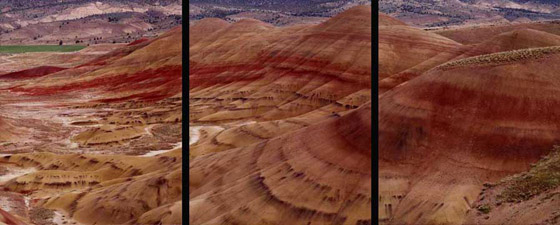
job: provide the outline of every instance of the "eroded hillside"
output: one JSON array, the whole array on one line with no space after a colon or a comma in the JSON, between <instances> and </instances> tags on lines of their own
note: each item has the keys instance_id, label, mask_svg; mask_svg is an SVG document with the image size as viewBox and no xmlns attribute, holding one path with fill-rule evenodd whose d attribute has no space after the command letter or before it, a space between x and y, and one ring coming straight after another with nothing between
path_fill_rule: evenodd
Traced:
<instances>
[{"instance_id":1,"label":"eroded hillside","mask_svg":"<svg viewBox=\"0 0 560 225\"><path fill-rule=\"evenodd\" d=\"M560 139L560 132L555 124L560 113L554 105L558 104L559 79L556 75L560 53L554 24L535 24L474 27L434 32L416 29L383 14L379 19L383 25L380 29L379 164L379 222L383 224L496 224L500 223L525 224L557 224L558 219L554 201L556 183L554 159L558 153L553 153L535 165L538 160L550 153L552 148Z\"/></svg>"},{"instance_id":2,"label":"eroded hillside","mask_svg":"<svg viewBox=\"0 0 560 225\"><path fill-rule=\"evenodd\" d=\"M181 224L182 169L182 127L182 56L182 28L176 28L154 39L146 39L126 45L117 45L109 53L101 53L96 57L74 66L38 67L0 75L0 151L2 155L0 159L0 184L4 188L0 195L2 207L8 215L26 223L43 224ZM96 51L96 45L82 51Z\"/></svg>"},{"instance_id":3,"label":"eroded hillside","mask_svg":"<svg viewBox=\"0 0 560 225\"><path fill-rule=\"evenodd\" d=\"M189 114L190 131L197 135L189 151L190 164L189 197L190 214L189 223L194 224L229 223L254 224L371 224L371 10L369 6L359 6L348 10L320 24L278 27L257 20L245 19L232 24L216 19L204 19L191 26L191 40L189 59Z\"/></svg>"}]
</instances>

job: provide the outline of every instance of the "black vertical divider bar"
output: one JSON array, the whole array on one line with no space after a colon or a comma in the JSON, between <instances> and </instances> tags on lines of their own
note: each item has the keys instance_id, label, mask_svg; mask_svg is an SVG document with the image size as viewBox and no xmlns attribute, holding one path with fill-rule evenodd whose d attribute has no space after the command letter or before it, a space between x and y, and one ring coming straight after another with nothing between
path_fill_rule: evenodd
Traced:
<instances>
[{"instance_id":1,"label":"black vertical divider bar","mask_svg":"<svg viewBox=\"0 0 560 225\"><path fill-rule=\"evenodd\" d=\"M378 32L378 9L378 5L377 1L372 1L372 46L372 66L372 75L371 79L372 83L371 93L372 105L372 164L372 199L374 199L372 203L372 224L377 224L379 220L378 217L379 198L378 181L379 181L378 168L379 153L378 148L379 144L378 137L378 133L379 119L378 114L379 110L378 99L378 72L379 60L378 39L379 41Z\"/></svg>"},{"instance_id":2,"label":"black vertical divider bar","mask_svg":"<svg viewBox=\"0 0 560 225\"><path fill-rule=\"evenodd\" d=\"M185 191L185 187L189 188L188 184L189 176L189 172L188 170L189 166L188 153L185 157L184 153L188 152L189 132L188 126L189 108L189 74L188 70L189 66L188 56L189 50L188 48L189 44L189 30L188 23L184 22L184 18L189 16L188 6L189 2L188 1L183 1L182 10L182 34L183 38L182 51L182 98L182 144L183 148L182 167L182 193L182 210L183 214L182 219L182 224L188 224L189 218L189 204L188 196L189 192ZM183 124L187 120L187 125ZM185 152L184 148L188 148ZM184 5L185 2L187 6ZM185 102L184 100L188 100Z\"/></svg>"}]
</instances>

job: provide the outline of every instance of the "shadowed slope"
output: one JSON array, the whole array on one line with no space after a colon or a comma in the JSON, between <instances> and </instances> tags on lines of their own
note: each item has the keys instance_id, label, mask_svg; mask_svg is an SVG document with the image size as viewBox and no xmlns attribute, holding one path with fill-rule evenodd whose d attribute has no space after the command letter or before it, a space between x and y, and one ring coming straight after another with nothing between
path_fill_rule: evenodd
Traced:
<instances>
[{"instance_id":1,"label":"shadowed slope","mask_svg":"<svg viewBox=\"0 0 560 225\"><path fill-rule=\"evenodd\" d=\"M367 7L355 7L320 24L278 28L254 21L239 22L217 31L190 47L189 118L191 129L199 135L189 150L190 164L189 196L190 224L371 224L371 115L371 9Z\"/></svg>"},{"instance_id":2,"label":"shadowed slope","mask_svg":"<svg viewBox=\"0 0 560 225\"><path fill-rule=\"evenodd\" d=\"M380 213L380 219L393 224L410 223L433 223L456 224L464 222L465 213L471 209L471 203L475 200L485 181L494 181L506 175L528 169L530 164L549 151L552 145L560 141L560 130L554 121L560 118L560 112L550 105L560 104L560 77L556 76L560 55L557 47L550 47L492 54L452 62L432 70L386 93L379 99Z\"/></svg>"},{"instance_id":3,"label":"shadowed slope","mask_svg":"<svg viewBox=\"0 0 560 225\"><path fill-rule=\"evenodd\" d=\"M190 162L190 178L190 223L199 224L239 223L246 224L305 224L309 222L320 224L354 224L371 223L371 115L371 105L367 104L362 107L340 118L333 118L307 128L263 142L246 147L199 157Z\"/></svg>"},{"instance_id":4,"label":"shadowed slope","mask_svg":"<svg viewBox=\"0 0 560 225\"><path fill-rule=\"evenodd\" d=\"M65 68L56 67L48 66L40 66L42 67L38 67L22 71L21 71L5 74L1 76L0 75L0 79L28 79L35 78L58 72L67 69Z\"/></svg>"}]
</instances>

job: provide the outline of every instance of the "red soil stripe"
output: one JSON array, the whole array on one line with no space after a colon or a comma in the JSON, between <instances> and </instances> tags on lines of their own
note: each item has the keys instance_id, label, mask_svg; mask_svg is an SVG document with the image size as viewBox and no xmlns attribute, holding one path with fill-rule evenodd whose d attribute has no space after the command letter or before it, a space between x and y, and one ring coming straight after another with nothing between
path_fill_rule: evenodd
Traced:
<instances>
[{"instance_id":1,"label":"red soil stripe","mask_svg":"<svg viewBox=\"0 0 560 225\"><path fill-rule=\"evenodd\" d=\"M4 222L9 225L27 225L27 224L21 221L14 216L7 212L1 209L0 210L0 215L5 218L4 219L3 223Z\"/></svg>"},{"instance_id":2,"label":"red soil stripe","mask_svg":"<svg viewBox=\"0 0 560 225\"><path fill-rule=\"evenodd\" d=\"M38 67L26 70L10 73L0 76L0 79L12 79L19 80L35 78L44 76L61 71L66 70L66 68L57 67L49 66L40 66L42 67Z\"/></svg>"},{"instance_id":3,"label":"red soil stripe","mask_svg":"<svg viewBox=\"0 0 560 225\"><path fill-rule=\"evenodd\" d=\"M60 94L74 91L78 91L96 88L116 93L130 91L147 90L162 86L174 90L182 85L182 66L166 66L168 67L159 68L155 70L147 70L131 74L114 75L105 77L97 78L92 80L72 83L59 86L39 87L25 88L19 87L11 88L11 92L20 92L27 95L34 96Z\"/></svg>"}]
</instances>

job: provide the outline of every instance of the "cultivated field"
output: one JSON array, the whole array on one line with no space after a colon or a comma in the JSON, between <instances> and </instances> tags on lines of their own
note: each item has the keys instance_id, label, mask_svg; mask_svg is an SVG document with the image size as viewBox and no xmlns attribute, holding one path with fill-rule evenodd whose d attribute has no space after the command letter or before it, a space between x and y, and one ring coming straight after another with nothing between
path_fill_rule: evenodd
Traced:
<instances>
[{"instance_id":1,"label":"cultivated field","mask_svg":"<svg viewBox=\"0 0 560 225\"><path fill-rule=\"evenodd\" d=\"M73 52L78 51L86 47L87 46L77 45L10 45L6 46L0 46L0 53L16 53L37 52Z\"/></svg>"}]
</instances>

